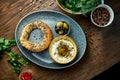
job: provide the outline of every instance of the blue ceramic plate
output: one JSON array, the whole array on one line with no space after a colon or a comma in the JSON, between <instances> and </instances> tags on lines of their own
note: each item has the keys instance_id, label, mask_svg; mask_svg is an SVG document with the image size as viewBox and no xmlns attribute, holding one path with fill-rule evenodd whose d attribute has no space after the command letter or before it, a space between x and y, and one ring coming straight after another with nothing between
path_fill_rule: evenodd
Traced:
<instances>
[{"instance_id":1,"label":"blue ceramic plate","mask_svg":"<svg viewBox=\"0 0 120 80\"><path fill-rule=\"evenodd\" d=\"M38 12L34 12L27 15L23 17L17 25L15 33L15 39L17 43L17 45L22 54L28 59L32 62L38 65L46 68L55 69L60 69L69 67L73 65L79 61L82 57L84 54L86 47L86 40L85 35L83 31L77 22L76 22L71 18L64 14L56 11L36 11ZM50 58L49 54L48 49L45 50L41 52L37 53L32 52L23 47L22 46L20 43L20 37L23 29L28 23L33 22L38 20L41 20L49 25L51 29L53 34L53 38L56 38L54 37L59 36L55 33L54 28L55 24L59 21L65 21L69 24L70 28L71 29L69 35L67 36L69 36L76 42L78 49L78 54L77 56L71 63L63 65L56 63ZM32 33L30 35L29 40L36 42L37 42L36 40L32 38L33 34L33 33L37 36L38 33L40 35L41 32L37 30L36 31L32 31Z\"/></svg>"}]
</instances>

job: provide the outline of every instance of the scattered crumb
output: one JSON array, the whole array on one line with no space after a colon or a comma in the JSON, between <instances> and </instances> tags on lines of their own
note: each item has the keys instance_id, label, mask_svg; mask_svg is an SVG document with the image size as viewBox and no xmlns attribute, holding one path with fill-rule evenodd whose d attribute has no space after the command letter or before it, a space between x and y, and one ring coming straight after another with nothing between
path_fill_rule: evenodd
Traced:
<instances>
[{"instance_id":1,"label":"scattered crumb","mask_svg":"<svg viewBox=\"0 0 120 80\"><path fill-rule=\"evenodd\" d=\"M36 2L36 0L33 0L32 3L35 4Z\"/></svg>"},{"instance_id":2,"label":"scattered crumb","mask_svg":"<svg viewBox=\"0 0 120 80\"><path fill-rule=\"evenodd\" d=\"M22 9L23 8L19 8L20 12Z\"/></svg>"}]
</instances>

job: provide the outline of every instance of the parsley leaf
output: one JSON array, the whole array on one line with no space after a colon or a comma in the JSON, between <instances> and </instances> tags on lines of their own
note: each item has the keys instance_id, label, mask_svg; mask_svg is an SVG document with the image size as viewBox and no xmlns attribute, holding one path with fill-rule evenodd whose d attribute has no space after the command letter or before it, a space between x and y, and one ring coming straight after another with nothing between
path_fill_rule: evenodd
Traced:
<instances>
[{"instance_id":1,"label":"parsley leaf","mask_svg":"<svg viewBox=\"0 0 120 80\"><path fill-rule=\"evenodd\" d=\"M91 11L101 3L100 1L102 0L58 0L61 5L65 8L66 8L70 10L74 13L75 12L79 12L83 14L84 15L85 15Z\"/></svg>"},{"instance_id":2,"label":"parsley leaf","mask_svg":"<svg viewBox=\"0 0 120 80\"><path fill-rule=\"evenodd\" d=\"M20 68L28 64L29 62L27 59L23 58L19 55L11 51L11 47L14 46L16 46L16 43L14 39L10 39L10 40L2 38L0 38L0 59L4 53L7 53L9 55L8 62L12 65L13 69L13 71L19 74L20 72Z\"/></svg>"}]
</instances>

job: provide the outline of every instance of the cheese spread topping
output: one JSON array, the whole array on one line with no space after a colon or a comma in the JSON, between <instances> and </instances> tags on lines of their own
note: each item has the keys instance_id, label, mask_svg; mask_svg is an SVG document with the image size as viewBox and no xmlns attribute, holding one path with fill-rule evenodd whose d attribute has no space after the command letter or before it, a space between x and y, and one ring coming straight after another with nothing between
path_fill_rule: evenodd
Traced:
<instances>
[{"instance_id":1,"label":"cheese spread topping","mask_svg":"<svg viewBox=\"0 0 120 80\"><path fill-rule=\"evenodd\" d=\"M63 39L61 40L60 40L55 43L54 44L52 47L52 55L54 55L54 59L55 58L60 61L63 62L68 62L72 59L70 58L73 58L75 51L74 45L68 40Z\"/></svg>"}]
</instances>

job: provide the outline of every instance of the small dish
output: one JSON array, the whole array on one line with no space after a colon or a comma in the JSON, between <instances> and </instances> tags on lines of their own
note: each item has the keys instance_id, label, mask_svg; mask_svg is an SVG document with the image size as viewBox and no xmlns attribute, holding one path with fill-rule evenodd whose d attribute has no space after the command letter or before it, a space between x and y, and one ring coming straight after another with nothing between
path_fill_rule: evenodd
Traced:
<instances>
[{"instance_id":1,"label":"small dish","mask_svg":"<svg viewBox=\"0 0 120 80\"><path fill-rule=\"evenodd\" d=\"M61 21L57 22L57 24L55 26L55 31L57 35L68 35L70 32L70 28L69 24L65 21Z\"/></svg>"},{"instance_id":2,"label":"small dish","mask_svg":"<svg viewBox=\"0 0 120 80\"><path fill-rule=\"evenodd\" d=\"M111 7L105 4L102 4L100 5L94 9L91 13L91 19L92 23L98 27L105 27L109 26L112 22L114 18L114 13Z\"/></svg>"},{"instance_id":3,"label":"small dish","mask_svg":"<svg viewBox=\"0 0 120 80\"><path fill-rule=\"evenodd\" d=\"M72 13L73 13L72 11L62 6L59 2L59 0L56 0L57 3L60 8L64 11L71 14ZM76 14L82 14L79 12L74 12L75 15Z\"/></svg>"},{"instance_id":4,"label":"small dish","mask_svg":"<svg viewBox=\"0 0 120 80\"><path fill-rule=\"evenodd\" d=\"M83 14L84 15L90 12L91 11L100 4L100 0L81 0L79 1L75 0L77 1L69 0L56 0L58 6L64 11L71 14L77 14L75 15Z\"/></svg>"},{"instance_id":5,"label":"small dish","mask_svg":"<svg viewBox=\"0 0 120 80\"><path fill-rule=\"evenodd\" d=\"M19 76L19 80L33 80L33 79L32 75L30 71L25 71L21 72Z\"/></svg>"},{"instance_id":6,"label":"small dish","mask_svg":"<svg viewBox=\"0 0 120 80\"><path fill-rule=\"evenodd\" d=\"M49 47L49 53L51 58L56 62L60 64L67 64L74 60L77 54L77 48L76 44L72 38L67 36L58 36L60 37L56 37L55 40L54 38Z\"/></svg>"},{"instance_id":7,"label":"small dish","mask_svg":"<svg viewBox=\"0 0 120 80\"><path fill-rule=\"evenodd\" d=\"M39 10L41 11L36 11L28 14L21 19L18 23L16 27L15 34L15 39L18 47L21 53L29 60L37 65L45 68L54 69L60 69L67 68L74 65L75 64L80 60L81 60L81 59L85 53L86 47L87 46L86 37L84 32L79 24L74 20L68 16L62 13L56 11L46 10ZM65 21L71 26L70 28L70 32L69 36L73 38L76 43L76 44L78 48L78 53L76 57L71 63L64 65L59 65L59 64L54 62L51 58L49 54L49 53L48 49L45 50L41 52L35 53L36 52L32 52L23 47L20 43L20 37L22 33L21 31L22 31L26 24L31 23L29 22L39 21L37 20L41 20L47 23L50 27L52 31L53 37L53 39L58 36L55 32L54 28L56 23L60 21ZM34 32L37 33L37 31Z\"/></svg>"}]
</instances>

